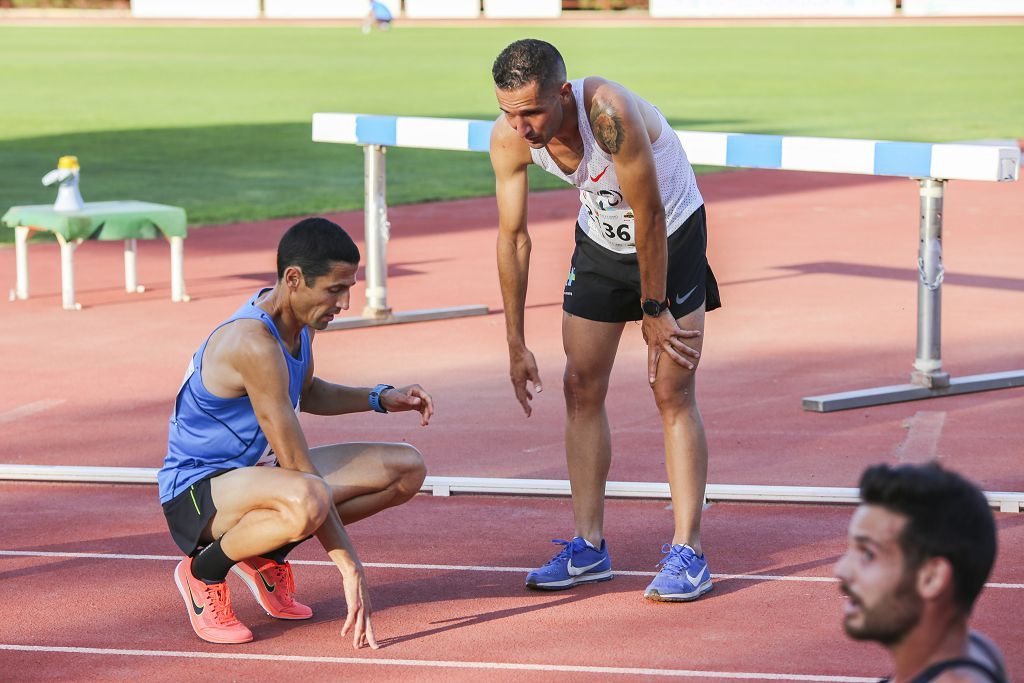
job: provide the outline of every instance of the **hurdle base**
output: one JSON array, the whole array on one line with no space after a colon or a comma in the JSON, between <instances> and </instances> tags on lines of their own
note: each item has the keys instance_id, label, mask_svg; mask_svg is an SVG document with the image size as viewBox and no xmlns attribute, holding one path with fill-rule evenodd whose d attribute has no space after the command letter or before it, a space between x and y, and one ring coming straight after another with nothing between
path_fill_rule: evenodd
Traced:
<instances>
[{"instance_id":1,"label":"hurdle base","mask_svg":"<svg viewBox=\"0 0 1024 683\"><path fill-rule=\"evenodd\" d=\"M489 312L488 307L483 305L472 305L468 306L462 306L396 313L380 317L372 317L368 316L337 319L328 324L326 331L348 329L434 320L485 315Z\"/></svg>"},{"instance_id":2,"label":"hurdle base","mask_svg":"<svg viewBox=\"0 0 1024 683\"><path fill-rule=\"evenodd\" d=\"M906 384L896 385L807 397L801 399L804 410L823 413L865 407L969 393L1024 386L1024 369L1004 372L982 374L950 379L948 386L935 386L931 388L914 384Z\"/></svg>"}]
</instances>

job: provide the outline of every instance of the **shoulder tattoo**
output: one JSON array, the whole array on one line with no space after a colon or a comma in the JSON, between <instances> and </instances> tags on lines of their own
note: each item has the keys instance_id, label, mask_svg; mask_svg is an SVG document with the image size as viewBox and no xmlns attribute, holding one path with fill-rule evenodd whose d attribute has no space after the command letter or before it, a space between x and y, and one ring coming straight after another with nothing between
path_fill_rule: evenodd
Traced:
<instances>
[{"instance_id":1,"label":"shoulder tattoo","mask_svg":"<svg viewBox=\"0 0 1024 683\"><path fill-rule=\"evenodd\" d=\"M609 102L601 101L595 98L590 111L590 122L596 139L604 145L611 154L616 154L620 149L625 137L621 116Z\"/></svg>"}]
</instances>

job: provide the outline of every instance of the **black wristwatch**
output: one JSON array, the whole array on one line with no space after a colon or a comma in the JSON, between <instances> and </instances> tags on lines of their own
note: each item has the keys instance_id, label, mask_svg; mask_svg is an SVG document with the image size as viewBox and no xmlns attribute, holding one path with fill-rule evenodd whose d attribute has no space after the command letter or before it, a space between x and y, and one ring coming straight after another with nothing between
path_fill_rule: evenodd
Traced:
<instances>
[{"instance_id":1,"label":"black wristwatch","mask_svg":"<svg viewBox=\"0 0 1024 683\"><path fill-rule=\"evenodd\" d=\"M642 301L641 307L645 316L655 317L659 316L663 311L669 308L669 301L667 297L662 303L654 299L646 299Z\"/></svg>"}]
</instances>

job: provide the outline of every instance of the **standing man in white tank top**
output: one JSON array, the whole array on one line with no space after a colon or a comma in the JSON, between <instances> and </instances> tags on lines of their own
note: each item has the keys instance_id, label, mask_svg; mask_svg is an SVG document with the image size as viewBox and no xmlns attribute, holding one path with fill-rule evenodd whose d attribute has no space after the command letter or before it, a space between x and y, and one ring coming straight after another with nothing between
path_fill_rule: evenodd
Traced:
<instances>
[{"instance_id":1,"label":"standing man in white tank top","mask_svg":"<svg viewBox=\"0 0 1024 683\"><path fill-rule=\"evenodd\" d=\"M531 243L527 229L528 165L536 164L580 189L581 208L576 229L576 247L565 286L562 329L565 352L566 455L572 490L575 534L550 562L526 575L526 587L553 590L612 579L611 561L603 534L604 491L611 458L610 428L605 407L610 374L625 322L640 320L648 349L648 378L663 425L667 474L672 496L675 530L657 576L643 594L651 600L690 601L712 589L711 574L701 546L700 521L707 475L707 447L702 420L695 398L695 374L701 350L705 311L719 307L718 289L706 259L706 230L703 200L682 146L661 112L621 85L596 76L567 82L564 62L555 47L542 41L529 39L512 42L495 60L492 71L501 114L492 131L490 148L499 212L498 267L505 312L512 385L527 416L532 412L529 382L538 394L542 387L535 359L525 344L524 317Z\"/></svg>"}]
</instances>

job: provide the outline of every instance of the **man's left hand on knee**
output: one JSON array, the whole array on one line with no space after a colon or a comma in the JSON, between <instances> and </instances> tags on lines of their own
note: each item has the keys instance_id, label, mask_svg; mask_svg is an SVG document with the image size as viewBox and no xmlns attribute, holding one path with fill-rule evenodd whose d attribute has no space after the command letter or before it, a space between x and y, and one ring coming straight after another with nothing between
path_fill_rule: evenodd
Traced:
<instances>
[{"instance_id":1,"label":"man's left hand on knee","mask_svg":"<svg viewBox=\"0 0 1024 683\"><path fill-rule=\"evenodd\" d=\"M642 322L642 328L643 336L649 347L648 360L648 373L649 383L653 385L656 379L658 364L662 354L668 355L674 362L683 367L691 370L695 369L695 362L700 356L699 351L686 344L684 339L700 337L702 333L698 330L687 330L681 329L675 319L667 311L656 317L645 316Z\"/></svg>"}]
</instances>

